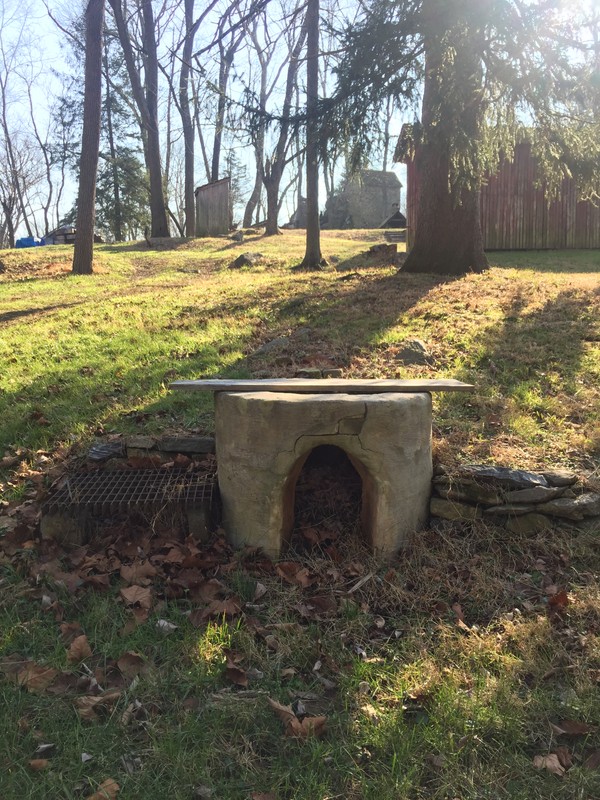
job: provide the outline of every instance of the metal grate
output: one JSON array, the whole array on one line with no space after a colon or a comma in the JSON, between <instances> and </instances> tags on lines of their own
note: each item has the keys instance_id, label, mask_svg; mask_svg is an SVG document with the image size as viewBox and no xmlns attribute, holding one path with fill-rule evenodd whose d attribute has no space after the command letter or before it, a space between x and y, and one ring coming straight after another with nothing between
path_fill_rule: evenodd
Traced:
<instances>
[{"instance_id":1,"label":"metal grate","mask_svg":"<svg viewBox=\"0 0 600 800\"><path fill-rule=\"evenodd\" d=\"M75 513L88 512L98 515L108 515L136 510L147 511L159 511L168 506L175 505L194 507L211 505L216 483L216 473L198 473L181 470L149 469L145 470L126 470L80 473L70 476L65 485L44 503L42 512L46 514L69 510Z\"/></svg>"}]
</instances>

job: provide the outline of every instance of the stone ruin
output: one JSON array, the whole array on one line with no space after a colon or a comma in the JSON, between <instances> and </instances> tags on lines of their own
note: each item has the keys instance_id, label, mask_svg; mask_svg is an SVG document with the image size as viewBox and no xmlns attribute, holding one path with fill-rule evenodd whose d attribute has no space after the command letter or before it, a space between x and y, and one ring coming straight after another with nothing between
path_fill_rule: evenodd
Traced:
<instances>
[{"instance_id":1,"label":"stone ruin","mask_svg":"<svg viewBox=\"0 0 600 800\"><path fill-rule=\"evenodd\" d=\"M294 503L297 480L307 459L316 448L326 445L340 448L348 457L362 481L362 505L361 518L364 538L376 553L389 558L404 545L410 533L422 527L427 520L432 470L431 455L431 397L428 393L376 394L296 394L269 392L220 392L215 395L216 445L219 486L223 511L223 525L234 546L258 547L275 558L288 547L294 522Z\"/></svg>"},{"instance_id":2,"label":"stone ruin","mask_svg":"<svg viewBox=\"0 0 600 800\"><path fill-rule=\"evenodd\" d=\"M215 451L223 527L233 545L259 548L276 558L289 546L295 520L295 498L302 469L320 450L337 451L355 470L360 500L360 524L364 541L379 555L391 558L429 519L463 524L484 520L516 534L532 535L563 524L600 532L600 493L580 482L575 474L559 470L532 472L498 466L471 465L451 469L431 464L431 391L464 391L472 388L457 381L352 381L333 379L323 380L232 381L225 387L221 381L193 381L174 384L178 388L215 391L216 437L133 436L99 444L90 451L90 458L112 470L150 467L164 474L165 468L188 469L213 472ZM42 536L77 542L87 534L73 509L61 508L51 499L41 523ZM186 511L190 533L205 540L215 515L208 492ZM330 392L310 393L316 385ZM87 515L94 514L93 504L88 502ZM262 391L251 390L261 384Z\"/></svg>"}]
</instances>

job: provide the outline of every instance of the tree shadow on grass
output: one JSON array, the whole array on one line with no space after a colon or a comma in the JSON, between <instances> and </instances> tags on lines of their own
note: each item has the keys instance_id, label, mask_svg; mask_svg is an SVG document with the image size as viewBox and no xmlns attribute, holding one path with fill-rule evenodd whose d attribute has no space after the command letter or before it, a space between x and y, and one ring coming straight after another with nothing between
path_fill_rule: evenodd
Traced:
<instances>
[{"instance_id":1,"label":"tree shadow on grass","mask_svg":"<svg viewBox=\"0 0 600 800\"><path fill-rule=\"evenodd\" d=\"M128 345L127 324L124 320L122 342L112 338L106 350L88 351L85 358L85 374L80 373L81 363L75 366L64 360L57 362L16 390L4 391L0 397L0 408L4 421L0 439L0 449L10 446L46 447L71 435L101 424L128 429L132 422L124 416L134 409L151 420L157 414L156 425L191 424L195 416L211 419L212 398L164 391L170 380L206 377L250 377L257 364L256 351L265 342L282 335L293 335L297 329L309 330L308 337L312 347L325 354L334 352L343 367L355 348L366 347L391 326L429 291L444 281L437 276L403 276L396 273L377 276L367 273L349 281L340 278L332 281L330 272L326 277L312 276L281 286L287 294L279 293L277 285L263 284L256 291L211 304L182 308L182 331L206 328L207 320L219 321L211 338L202 342L192 336L188 344L178 335L171 350L164 348L159 353L139 349L134 330ZM249 319L237 332L223 340L222 320L240 315ZM274 353L265 360L258 356L258 366L267 366L277 373ZM69 334L72 348L85 331L72 330ZM123 366L129 356L131 365Z\"/></svg>"},{"instance_id":2,"label":"tree shadow on grass","mask_svg":"<svg viewBox=\"0 0 600 800\"><path fill-rule=\"evenodd\" d=\"M555 298L548 300L542 307L526 312L527 298L517 295L506 312L503 325L496 329L489 329L482 334L479 343L485 347L475 367L488 369L491 363L505 394L512 395L528 382L538 386L541 391L564 391L571 395L576 394L578 387L577 381L582 378L582 361L588 342L598 341L598 304L590 303L590 296L572 288L565 288ZM600 287L592 293L592 298L600 301ZM558 383L548 384L549 376L558 377Z\"/></svg>"},{"instance_id":3,"label":"tree shadow on grass","mask_svg":"<svg viewBox=\"0 0 600 800\"><path fill-rule=\"evenodd\" d=\"M0 324L10 322L25 317L39 315L49 312L55 311L82 305L84 301L79 302L50 305L17 310L0 314Z\"/></svg>"},{"instance_id":4,"label":"tree shadow on grass","mask_svg":"<svg viewBox=\"0 0 600 800\"><path fill-rule=\"evenodd\" d=\"M600 287L591 293L569 286L538 307L528 310L531 298L519 291L506 306L502 325L488 327L476 337L473 344L474 358L457 371L456 378L476 384L476 395L467 397L441 395L438 407L442 415L451 418L457 415L482 425L487 444L491 449L495 440L501 441L511 431L515 416L522 416L526 429L522 435L535 438L547 436L548 430L573 423L577 426L592 426L594 413L593 398L599 401L598 390L600 358L596 367L585 362L600 339L598 310ZM583 458L585 454L581 452L576 458Z\"/></svg>"}]
</instances>

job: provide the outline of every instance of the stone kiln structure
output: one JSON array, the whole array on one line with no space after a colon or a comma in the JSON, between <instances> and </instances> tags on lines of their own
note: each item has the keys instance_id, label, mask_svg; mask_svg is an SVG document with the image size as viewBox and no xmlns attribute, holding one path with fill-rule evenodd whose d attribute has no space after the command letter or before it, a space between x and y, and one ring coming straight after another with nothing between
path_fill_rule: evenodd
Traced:
<instances>
[{"instance_id":1,"label":"stone kiln structure","mask_svg":"<svg viewBox=\"0 0 600 800\"><path fill-rule=\"evenodd\" d=\"M175 389L215 391L216 451L224 527L233 545L260 547L271 556L278 556L288 543L294 521L294 500L296 483L306 459L315 448L322 445L334 445L346 453L362 480L362 532L373 550L383 556L392 555L404 545L409 534L419 529L428 519L432 474L431 441L431 391L466 391L473 387L454 381L275 380L271 381L182 381L171 384Z\"/></svg>"}]
</instances>

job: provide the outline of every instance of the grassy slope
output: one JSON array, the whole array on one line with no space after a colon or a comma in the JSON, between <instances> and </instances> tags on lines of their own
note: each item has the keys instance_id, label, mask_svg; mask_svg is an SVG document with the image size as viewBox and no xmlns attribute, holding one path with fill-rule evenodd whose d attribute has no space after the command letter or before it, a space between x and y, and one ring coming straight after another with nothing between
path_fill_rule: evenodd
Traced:
<instances>
[{"instance_id":1,"label":"grassy slope","mask_svg":"<svg viewBox=\"0 0 600 800\"><path fill-rule=\"evenodd\" d=\"M166 387L170 379L222 375L248 376L258 369L285 377L304 364L336 362L348 376L426 377L449 376L472 381L479 387L475 396L439 398L435 423L462 459L489 459L532 465L551 461L590 469L590 455L597 451L600 362L598 347L598 254L491 254L497 264L488 274L446 281L429 276L402 275L358 256L366 244L357 239L326 237L324 251L341 259L337 269L316 275L292 274L286 267L298 261L302 251L302 237L293 231L270 242L263 240L234 246L221 240L151 252L126 246L98 247L98 274L90 279L72 277L63 271L44 278L48 258L59 259L54 269L68 270L68 248L6 254L7 273L0 275L0 362L4 365L0 377L0 450L9 446L44 447L104 424L121 429L128 424L124 414L137 410L151 415L165 411L170 416L147 421L163 429L165 424L210 426L210 398L173 396ZM394 357L401 340L417 337L425 340L434 357L432 367L401 367ZM278 353L263 359L250 357L258 345L277 336L291 334L310 327L310 334L298 338L285 364ZM265 253L267 266L251 271L220 270L239 252L259 249ZM17 282L19 262L34 266Z\"/></svg>"},{"instance_id":2,"label":"grassy slope","mask_svg":"<svg viewBox=\"0 0 600 800\"><path fill-rule=\"evenodd\" d=\"M94 666L132 650L142 654L150 670L125 690L114 709L95 724L79 720L70 697L28 693L0 679L4 718L0 728L0 798L86 797L106 777L119 780L122 798L194 798L197 786L211 787L216 798L243 800L260 791L282 800L339 798L599 798L599 775L581 764L600 744L600 736L556 737L548 722L567 718L599 724L600 630L598 532L550 532L525 540L482 525L425 532L389 572L367 562L331 576L329 562L310 563L319 591L346 590L371 566L378 576L328 614L323 621L305 621L296 609L307 593L271 575L257 575L268 590L256 616L274 634L278 648L268 647L247 622L217 620L197 630L181 614L191 603L166 599L160 584L150 622L123 632L129 614L116 599L120 582L113 578L109 592L72 594L49 582L37 590L24 579L33 555L26 549L0 567L0 658L14 652L63 669L67 664L55 617L40 608L41 591L57 597L65 621L77 620L91 641ZM492 254L489 274L446 281L429 276L409 276L363 259L364 240L326 236L324 254L341 258L336 270L309 276L288 271L302 254L302 237L292 232L280 238L234 246L219 240L156 251L120 246L98 248L98 273L90 279L68 276L68 248L0 254L6 272L0 274L0 448L23 446L23 459L37 462L32 450L47 447L51 460L58 443L89 438L99 426L116 430L212 429L211 399L169 393L168 380L201 376L292 375L298 366L336 363L351 377L456 377L477 384L475 395L436 398L435 433L436 456L445 463L480 460L534 467L556 463L598 477L600 384L598 253ZM280 723L266 703L266 695L286 703L306 691L316 696L309 711L328 715L328 735L305 743L282 738ZM230 685L223 671L226 647L241 655L240 666L263 672L249 686L256 694L215 693ZM577 761L563 779L532 767L532 757L552 750L566 744ZM401 367L395 357L403 339L423 338L435 358L429 367ZM245 601L254 598L257 572L241 566L218 576ZM220 270L239 252L257 250L267 255L266 267L238 271ZM27 767L40 741L58 745L47 769L34 773ZM568 589L571 603L557 620L544 613L555 586ZM259 345L281 335L291 336L288 355L251 356ZM312 668L316 660L338 689L327 694ZM167 639L151 624L161 617L179 624ZM144 710L126 726L121 715L135 699ZM24 484L8 474L4 496L17 496ZM129 775L120 758L132 752L142 767ZM471 631L456 626L457 602ZM281 677L286 666L297 670L291 678ZM83 765L82 751L94 756Z\"/></svg>"}]
</instances>

